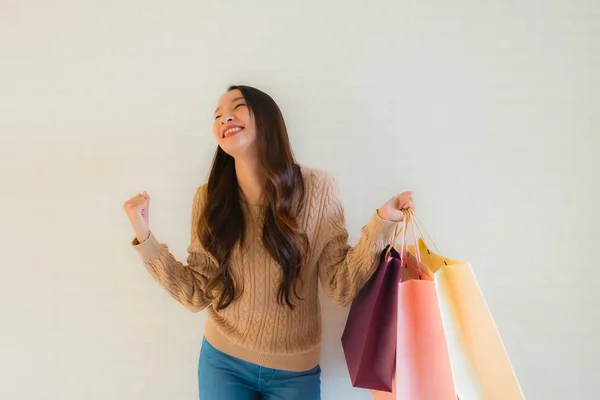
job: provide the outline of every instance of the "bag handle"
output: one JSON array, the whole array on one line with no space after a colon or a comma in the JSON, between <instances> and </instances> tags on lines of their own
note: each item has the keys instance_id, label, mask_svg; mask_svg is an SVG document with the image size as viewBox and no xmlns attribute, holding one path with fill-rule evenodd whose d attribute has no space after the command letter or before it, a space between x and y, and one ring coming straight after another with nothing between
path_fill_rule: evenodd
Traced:
<instances>
[{"instance_id":1,"label":"bag handle","mask_svg":"<svg viewBox=\"0 0 600 400\"><path fill-rule=\"evenodd\" d=\"M417 229L418 229L421 236L422 237L424 237L422 232L421 229L424 231L427 236L429 240L433 245L438 253L438 254L442 254L442 252L439 248L439 247L428 232L427 231L424 226L419 220L414 213L412 209L410 210L414 219L417 223ZM448 262L444 259L443 261L446 266L448 265ZM428 254L431 254L428 248L427 250Z\"/></svg>"},{"instance_id":2,"label":"bag handle","mask_svg":"<svg viewBox=\"0 0 600 400\"><path fill-rule=\"evenodd\" d=\"M421 261L420 252L417 245L415 226L413 216L414 215L410 208L406 210L402 210L405 215L405 226L410 223L413 241L415 247L415 251L418 263L422 262ZM408 229L405 229L404 233L402 237L401 245L400 250L401 260L406 250L406 234ZM420 266L419 269L420 271Z\"/></svg>"},{"instance_id":3,"label":"bag handle","mask_svg":"<svg viewBox=\"0 0 600 400\"><path fill-rule=\"evenodd\" d=\"M394 236L390 245L389 245L385 254L385 259L388 263L391 259L390 253L392 248L396 246L399 237L404 237L405 233L407 218L405 210L402 210L404 217L402 221L402 227L400 230L399 227L400 223L396 224Z\"/></svg>"},{"instance_id":4,"label":"bag handle","mask_svg":"<svg viewBox=\"0 0 600 400\"><path fill-rule=\"evenodd\" d=\"M421 257L416 236L416 233L414 219L414 212L410 209L406 209L402 210L404 217L402 228L399 230L397 225L392 244L388 248L385 255L385 259L389 262L391 259L390 252L392 248L396 246L399 237L401 238L400 251L400 265L403 266L407 243L406 236L408 229L408 225L410 224L413 240L417 261L417 266L419 273L419 280L423 274L421 267ZM417 229L420 231L417 224Z\"/></svg>"},{"instance_id":5,"label":"bag handle","mask_svg":"<svg viewBox=\"0 0 600 400\"><path fill-rule=\"evenodd\" d=\"M431 236L427 231L424 226L417 217L413 210L411 208L410 212L412 216L416 222L417 229L418 229L421 236L422 237L424 237L423 233L424 231L427 236L427 237L436 249L437 251L441 253L440 249L439 248L436 243Z\"/></svg>"},{"instance_id":6,"label":"bag handle","mask_svg":"<svg viewBox=\"0 0 600 400\"><path fill-rule=\"evenodd\" d=\"M414 246L417 262L418 276L421 280L424 273L421 267L421 257L416 236L415 226L412 209L405 210L405 217L406 225L410 224ZM410 257L410 254L407 249L406 232L409 228L406 228L405 233L402 238L402 241L400 249L401 262L401 266L407 267L407 265L404 261L404 257L405 253Z\"/></svg>"}]
</instances>

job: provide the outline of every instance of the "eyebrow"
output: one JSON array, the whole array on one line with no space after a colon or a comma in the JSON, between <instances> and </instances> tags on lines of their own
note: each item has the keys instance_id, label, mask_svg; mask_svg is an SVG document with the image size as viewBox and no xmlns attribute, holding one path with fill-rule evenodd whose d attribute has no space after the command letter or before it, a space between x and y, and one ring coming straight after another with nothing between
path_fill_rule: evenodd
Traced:
<instances>
[{"instance_id":1,"label":"eyebrow","mask_svg":"<svg viewBox=\"0 0 600 400\"><path fill-rule=\"evenodd\" d=\"M243 97L239 97L235 98L230 102L233 103L239 100L245 100L245 98ZM218 107L215 111L216 114L220 109L220 107Z\"/></svg>"}]
</instances>

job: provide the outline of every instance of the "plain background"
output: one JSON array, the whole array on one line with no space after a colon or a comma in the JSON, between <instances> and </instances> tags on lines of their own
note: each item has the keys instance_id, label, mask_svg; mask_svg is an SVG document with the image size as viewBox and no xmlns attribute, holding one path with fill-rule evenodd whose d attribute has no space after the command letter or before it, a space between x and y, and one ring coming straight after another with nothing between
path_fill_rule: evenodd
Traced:
<instances>
[{"instance_id":1,"label":"plain background","mask_svg":"<svg viewBox=\"0 0 600 400\"><path fill-rule=\"evenodd\" d=\"M211 132L213 108L228 84L247 83L270 93L282 108L299 162L331 172L340 182L352 243L376 207L398 192L413 189L420 217L447 256L468 260L473 267L528 399L598 399L600 365L599 328L599 174L600 4L596 1L348 1L133 1L32 1L0 0L0 163L2 170L0 190L0 399L196 399L196 368L206 313L190 314L153 281L130 246L133 234L122 208L123 202L143 189L152 196L151 226L157 237L183 261L189 238L191 202L195 188L205 181L215 147ZM339 341L348 310L324 300L323 399L369 399L369 393L351 387Z\"/></svg>"}]
</instances>

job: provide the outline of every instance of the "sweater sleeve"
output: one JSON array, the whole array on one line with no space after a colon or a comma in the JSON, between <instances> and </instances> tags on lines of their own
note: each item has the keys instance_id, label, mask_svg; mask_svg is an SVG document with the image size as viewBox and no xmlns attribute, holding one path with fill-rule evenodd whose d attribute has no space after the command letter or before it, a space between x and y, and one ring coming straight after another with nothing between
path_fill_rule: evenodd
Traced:
<instances>
[{"instance_id":1,"label":"sweater sleeve","mask_svg":"<svg viewBox=\"0 0 600 400\"><path fill-rule=\"evenodd\" d=\"M147 240L140 244L136 237L131 244L141 257L144 265L150 274L169 294L192 312L200 312L212 302L207 297L205 291L212 272L216 267L213 257L201 246L196 230L198 218L202 210L206 191L205 185L198 188L195 194L192 208L191 235L191 241L188 249L187 266L180 262L170 253L167 245L159 243L152 232Z\"/></svg>"},{"instance_id":2,"label":"sweater sleeve","mask_svg":"<svg viewBox=\"0 0 600 400\"><path fill-rule=\"evenodd\" d=\"M335 181L332 177L326 174L324 189L324 202L322 210L319 236L324 247L318 259L318 268L319 276L327 296L336 304L346 306L351 302L376 270L383 250L390 244L393 238L397 222L383 220L375 211L370 220L362 229L360 238L355 246L351 247L348 242L348 234L345 224L344 210L339 195L339 190Z\"/></svg>"}]
</instances>

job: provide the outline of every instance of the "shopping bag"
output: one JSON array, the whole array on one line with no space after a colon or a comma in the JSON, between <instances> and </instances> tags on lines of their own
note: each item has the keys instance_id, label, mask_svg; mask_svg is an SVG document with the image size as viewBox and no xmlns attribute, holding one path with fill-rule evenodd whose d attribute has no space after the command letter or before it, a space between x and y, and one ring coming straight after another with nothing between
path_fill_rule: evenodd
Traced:
<instances>
[{"instance_id":1,"label":"shopping bag","mask_svg":"<svg viewBox=\"0 0 600 400\"><path fill-rule=\"evenodd\" d=\"M421 255L421 262L433 273L438 300L452 368L452 372L457 393L462 400L516 400L525 399L500 336L470 265L465 262L444 257L432 251L421 237L416 248L412 247L408 251ZM433 245L437 248L431 237L427 234ZM426 231L419 222L420 229Z\"/></svg>"},{"instance_id":2,"label":"shopping bag","mask_svg":"<svg viewBox=\"0 0 600 400\"><path fill-rule=\"evenodd\" d=\"M374 399L383 400L389 399L408 400L456 400L457 396L454 386L450 361L439 308L433 275L424 264L419 262L420 254L416 249L416 255L407 251L406 242L406 228L409 224L413 229L413 239L415 238L413 222L408 213L403 229L399 252L394 249L390 251L391 258L400 258L402 272L401 281L398 285L396 367L395 380L392 394L375 391L372 392Z\"/></svg>"},{"instance_id":3,"label":"shopping bag","mask_svg":"<svg viewBox=\"0 0 600 400\"><path fill-rule=\"evenodd\" d=\"M374 400L397 400L397 399L401 400L401 398L397 396L395 377L394 378L392 384L392 390L391 392L383 391L371 390L371 393Z\"/></svg>"},{"instance_id":4,"label":"shopping bag","mask_svg":"<svg viewBox=\"0 0 600 400\"><path fill-rule=\"evenodd\" d=\"M379 268L358 294L352 303L341 340L344 353L352 384L355 387L385 391L391 391L395 365L397 298L398 283L400 278L399 258L388 258L387 253L391 246L382 252ZM393 242L397 241L398 228Z\"/></svg>"}]
</instances>

